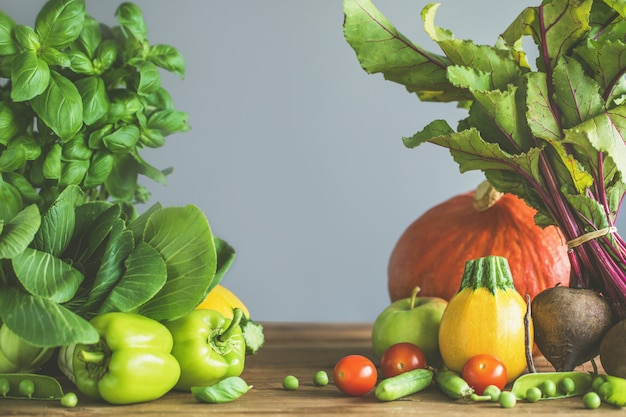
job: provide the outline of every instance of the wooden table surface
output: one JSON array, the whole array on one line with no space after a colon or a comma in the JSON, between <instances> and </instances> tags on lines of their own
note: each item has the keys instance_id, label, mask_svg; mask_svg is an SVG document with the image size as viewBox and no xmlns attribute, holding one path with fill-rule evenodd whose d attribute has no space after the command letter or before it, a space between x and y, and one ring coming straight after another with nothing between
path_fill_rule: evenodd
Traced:
<instances>
[{"instance_id":1,"label":"wooden table surface","mask_svg":"<svg viewBox=\"0 0 626 417\"><path fill-rule=\"evenodd\" d=\"M196 402L190 393L172 392L158 400L147 403L121 406L96 403L81 397L76 408L63 408L57 401L0 400L0 416L104 416L108 417L125 416L256 416L304 415L327 416L392 416L396 415L451 416L478 415L482 416L523 415L595 415L608 412L615 416L626 415L626 409L618 409L604 404L597 411L583 408L581 397L526 403L519 402L513 409L503 409L496 403L467 403L461 400L453 401L444 396L434 387L400 400L384 403L377 401L372 392L364 397L348 397L339 392L332 382L332 370L336 362L342 357L349 354L362 354L374 359L370 341L371 324L330 324L264 323L266 344L256 355L248 357L243 377L254 388L234 402L223 404L201 404ZM331 378L331 383L323 387L316 387L311 380L317 370L326 370ZM291 373L300 379L300 388L295 391L287 391L282 388L282 379ZM536 360L537 371L553 370L544 360Z\"/></svg>"}]
</instances>

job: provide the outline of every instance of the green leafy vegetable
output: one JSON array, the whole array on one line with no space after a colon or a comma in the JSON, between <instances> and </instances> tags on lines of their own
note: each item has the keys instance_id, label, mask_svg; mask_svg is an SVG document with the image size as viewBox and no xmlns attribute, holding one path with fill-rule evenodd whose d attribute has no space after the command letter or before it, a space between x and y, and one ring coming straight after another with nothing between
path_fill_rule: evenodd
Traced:
<instances>
[{"instance_id":1,"label":"green leafy vegetable","mask_svg":"<svg viewBox=\"0 0 626 417\"><path fill-rule=\"evenodd\" d=\"M49 0L38 13L33 27L18 24L0 10L0 201L0 324L28 344L39 347L54 347L78 343L91 344L100 339L89 320L98 314L115 311L140 313L156 320L175 319L191 311L222 278L234 259L234 249L213 234L204 213L196 206L166 207L156 203L139 215L135 204L148 202L150 195L138 182L141 175L165 185L170 169L156 169L141 156L143 147L161 147L169 135L189 130L187 113L176 110L169 94L161 85L160 70L170 71L183 78L186 66L182 55L170 45L150 45L141 9L131 3L122 3L116 11L118 26L106 26L87 14L84 0Z\"/></svg>"},{"instance_id":2,"label":"green leafy vegetable","mask_svg":"<svg viewBox=\"0 0 626 417\"><path fill-rule=\"evenodd\" d=\"M369 0L344 0L344 34L365 71L382 74L387 79L401 84L424 101L456 101L469 112L454 130L445 120L435 120L413 135L403 139L406 146L411 148L427 142L447 147L462 171L480 170L499 191L516 194L537 210L536 223L542 226L553 224L559 226L568 241L572 266L571 287L598 289L608 297L621 317L626 317L626 244L616 231L614 225L626 188L626 146L624 139L626 132L626 42L622 39L626 29L626 16L621 2L593 0L544 0L539 6L526 8L502 33L493 46L476 44L472 41L454 38L453 32L435 25L435 17L439 4L427 4L421 14L426 32L441 50L443 54L434 54L413 43L396 29ZM527 36L537 45L537 56L533 67L521 45Z\"/></svg>"}]
</instances>

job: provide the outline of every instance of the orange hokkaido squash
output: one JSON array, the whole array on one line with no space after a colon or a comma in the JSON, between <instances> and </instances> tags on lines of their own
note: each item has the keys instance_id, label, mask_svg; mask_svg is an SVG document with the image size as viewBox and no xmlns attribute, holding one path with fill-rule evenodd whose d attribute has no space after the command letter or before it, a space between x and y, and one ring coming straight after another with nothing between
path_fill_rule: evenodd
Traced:
<instances>
[{"instance_id":1,"label":"orange hokkaido squash","mask_svg":"<svg viewBox=\"0 0 626 417\"><path fill-rule=\"evenodd\" d=\"M525 298L527 293L532 298L542 290L559 284L563 286L569 285L570 263L568 258L566 242L559 229L553 226L542 228L534 223L535 210L527 205L523 200L511 194L500 194L486 181L474 191L456 196L428 210L408 227L399 238L390 255L388 266L388 292L392 301L409 297L413 288L420 286L420 296L441 298L448 300L458 291L465 263L469 260L491 255L507 257L517 291Z\"/></svg>"}]
</instances>

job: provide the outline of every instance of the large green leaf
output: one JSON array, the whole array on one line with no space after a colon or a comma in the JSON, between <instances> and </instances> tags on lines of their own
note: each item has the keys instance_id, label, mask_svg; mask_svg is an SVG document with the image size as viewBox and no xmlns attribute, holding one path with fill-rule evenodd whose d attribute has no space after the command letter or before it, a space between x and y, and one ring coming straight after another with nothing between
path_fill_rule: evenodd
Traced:
<instances>
[{"instance_id":1,"label":"large green leaf","mask_svg":"<svg viewBox=\"0 0 626 417\"><path fill-rule=\"evenodd\" d=\"M69 46L81 33L86 11L84 0L51 0L44 5L37 16L35 24L35 29L42 40L42 46L47 47L53 47L59 49Z\"/></svg>"},{"instance_id":2,"label":"large green leaf","mask_svg":"<svg viewBox=\"0 0 626 417\"><path fill-rule=\"evenodd\" d=\"M18 51L12 34L12 29L16 26L16 22L12 18L2 11L0 9L0 55L11 55Z\"/></svg>"},{"instance_id":3,"label":"large green leaf","mask_svg":"<svg viewBox=\"0 0 626 417\"><path fill-rule=\"evenodd\" d=\"M590 28L588 19L589 11L593 2L592 0L573 1L546 1L540 6L526 8L502 34L503 39L510 45L518 43L524 35L530 35L538 46L539 53L538 66L540 71L551 73L562 57L584 37Z\"/></svg>"},{"instance_id":4,"label":"large green leaf","mask_svg":"<svg viewBox=\"0 0 626 417\"><path fill-rule=\"evenodd\" d=\"M604 102L600 93L600 88L596 81L586 75L580 63L574 59L564 58L555 68L553 75L555 90L554 99L560 110L560 118L564 129L568 128L579 124L603 112L604 108Z\"/></svg>"},{"instance_id":5,"label":"large green leaf","mask_svg":"<svg viewBox=\"0 0 626 417\"><path fill-rule=\"evenodd\" d=\"M82 98L77 88L74 83L55 71L51 71L49 84L43 93L37 96L31 100L32 107L40 118L63 140L67 140L73 137L80 129L83 125L83 109Z\"/></svg>"},{"instance_id":6,"label":"large green leaf","mask_svg":"<svg viewBox=\"0 0 626 417\"><path fill-rule=\"evenodd\" d=\"M38 207L34 204L30 204L21 211L6 224L0 228L0 259L13 258L25 250L31 242L40 226L41 218Z\"/></svg>"},{"instance_id":7,"label":"large green leaf","mask_svg":"<svg viewBox=\"0 0 626 417\"><path fill-rule=\"evenodd\" d=\"M63 191L49 209L42 215L41 226L35 237L34 244L35 248L56 256L60 255L68 245L74 232L75 222L75 208L81 198L82 192L78 186L70 186Z\"/></svg>"},{"instance_id":8,"label":"large green leaf","mask_svg":"<svg viewBox=\"0 0 626 417\"><path fill-rule=\"evenodd\" d=\"M81 257L90 256L101 243L109 232L110 228L110 222L119 217L120 212L119 208L113 208L114 204L106 201L90 201L76 207L74 216L75 220L74 234L70 243L63 254L64 257L68 257L74 259L80 259ZM89 246L91 241L92 248Z\"/></svg>"},{"instance_id":9,"label":"large green leaf","mask_svg":"<svg viewBox=\"0 0 626 417\"><path fill-rule=\"evenodd\" d=\"M38 96L44 92L49 86L51 79L51 72L47 63L42 59L37 56L35 52L26 50L20 53L13 58L11 73L11 80L13 84L11 91L11 99L16 102L26 101Z\"/></svg>"},{"instance_id":10,"label":"large green leaf","mask_svg":"<svg viewBox=\"0 0 626 417\"><path fill-rule=\"evenodd\" d=\"M125 263L125 272L123 276L104 301L100 310L101 313L112 311L131 311L136 309L156 295L164 286L168 276L165 262L157 250L142 241L135 250L128 258Z\"/></svg>"},{"instance_id":11,"label":"large green leaf","mask_svg":"<svg viewBox=\"0 0 626 417\"><path fill-rule=\"evenodd\" d=\"M409 92L417 93L420 99L434 101L450 101L468 99L472 97L465 91L458 89L450 84L446 77L446 68L451 63L449 59L441 55L430 53L412 42L395 28L373 4L370 0L344 0L343 7L345 16L344 25L344 35L347 41L354 50L363 69L369 73L382 73L386 79L404 85Z\"/></svg>"},{"instance_id":12,"label":"large green leaf","mask_svg":"<svg viewBox=\"0 0 626 417\"><path fill-rule=\"evenodd\" d=\"M577 151L584 155L588 164L594 168L597 173L599 168L598 152L603 152L608 155L606 159L611 161L620 174L621 178L626 178L626 144L624 141L624 133L626 130L626 103L607 111L576 126L570 129L565 130L564 142L570 144L575 147Z\"/></svg>"},{"instance_id":13,"label":"large green leaf","mask_svg":"<svg viewBox=\"0 0 626 417\"><path fill-rule=\"evenodd\" d=\"M76 81L76 86L82 98L83 106L83 115L85 124L89 126L97 122L101 117L105 115L108 109L109 103L108 95L107 95L104 81L101 77L91 76Z\"/></svg>"},{"instance_id":14,"label":"large green leaf","mask_svg":"<svg viewBox=\"0 0 626 417\"><path fill-rule=\"evenodd\" d=\"M99 259L99 265L85 304L81 308L81 312L98 311L99 307L103 301L118 283L124 274L125 269L124 265L128 257L132 254L135 247L133 240L132 232L125 229L124 221L117 217L110 225L107 235L102 236L103 240L106 236L106 242L102 255Z\"/></svg>"},{"instance_id":15,"label":"large green leaf","mask_svg":"<svg viewBox=\"0 0 626 417\"><path fill-rule=\"evenodd\" d=\"M167 207L154 212L147 220L144 235L144 240L161 254L167 266L167 282L157 295L138 309L140 313L158 320L180 317L193 309L202 299L214 278L216 271L217 257L212 232L204 213L196 205L189 205L182 207Z\"/></svg>"},{"instance_id":16,"label":"large green leaf","mask_svg":"<svg viewBox=\"0 0 626 417\"><path fill-rule=\"evenodd\" d=\"M484 45L476 45L473 41L456 39L450 31L436 26L434 22L435 14L441 3L432 3L423 8L422 15L425 29L431 38L437 43L448 59L455 65L472 68L478 71L490 74L489 79L491 85L489 90L496 89L505 90L509 84L516 84L520 81L523 71L515 57L506 50ZM493 68L498 68L498 71L493 71Z\"/></svg>"},{"instance_id":17,"label":"large green leaf","mask_svg":"<svg viewBox=\"0 0 626 417\"><path fill-rule=\"evenodd\" d=\"M12 258L12 265L16 276L25 289L32 295L47 299L57 303L63 303L72 299L84 278L81 272L74 268L69 264L60 259L55 257L49 253L30 248L26 248L24 251Z\"/></svg>"},{"instance_id":18,"label":"large green leaf","mask_svg":"<svg viewBox=\"0 0 626 417\"><path fill-rule=\"evenodd\" d=\"M0 288L0 315L4 324L17 335L35 346L52 347L67 345L75 343L85 343L89 344L99 342L99 334L89 322L69 310L62 305L44 298L34 296L13 288Z\"/></svg>"},{"instance_id":19,"label":"large green leaf","mask_svg":"<svg viewBox=\"0 0 626 417\"><path fill-rule=\"evenodd\" d=\"M147 57L146 58L158 66L176 74L183 78L185 71L185 63L183 55L175 48L168 45L157 44L152 46L151 47Z\"/></svg>"},{"instance_id":20,"label":"large green leaf","mask_svg":"<svg viewBox=\"0 0 626 417\"><path fill-rule=\"evenodd\" d=\"M224 276L230 268L234 261L236 253L234 248L221 238L214 236L214 241L217 257L217 263L215 276L206 292L206 295L221 282Z\"/></svg>"}]
</instances>

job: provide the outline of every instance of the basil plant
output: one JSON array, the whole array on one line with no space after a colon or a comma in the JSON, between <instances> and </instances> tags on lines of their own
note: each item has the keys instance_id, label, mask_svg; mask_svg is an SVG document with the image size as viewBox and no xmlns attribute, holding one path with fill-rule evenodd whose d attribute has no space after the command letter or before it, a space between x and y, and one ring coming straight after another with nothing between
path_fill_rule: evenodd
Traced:
<instances>
[{"instance_id":1,"label":"basil plant","mask_svg":"<svg viewBox=\"0 0 626 417\"><path fill-rule=\"evenodd\" d=\"M34 26L20 25L0 10L0 81L4 81L0 86L0 197L3 203L0 213L0 220L7 221L27 204L36 203L42 208L49 206L66 186L77 185L83 189L87 200L116 200L130 206L148 201L149 193L137 182L140 174L164 184L167 172L156 169L141 157L140 150L145 147L155 148L163 145L167 135L188 130L187 114L174 108L170 94L161 86L159 67L184 77L185 65L183 57L175 48L165 45L150 45L141 10L135 4L125 3L118 7L116 15L119 26L108 27L87 14L84 0L50 0L37 14Z\"/></svg>"}]
</instances>

